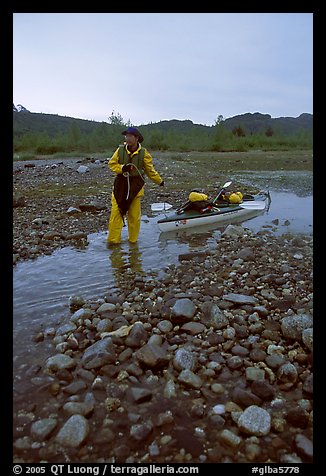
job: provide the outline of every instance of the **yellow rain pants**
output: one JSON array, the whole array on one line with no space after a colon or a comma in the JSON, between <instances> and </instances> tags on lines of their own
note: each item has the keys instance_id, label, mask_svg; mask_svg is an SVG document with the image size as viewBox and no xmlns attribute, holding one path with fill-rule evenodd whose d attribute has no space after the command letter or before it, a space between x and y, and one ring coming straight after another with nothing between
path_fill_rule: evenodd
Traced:
<instances>
[{"instance_id":1,"label":"yellow rain pants","mask_svg":"<svg viewBox=\"0 0 326 476\"><path fill-rule=\"evenodd\" d=\"M126 218L128 223L128 228L129 242L134 243L137 241L140 229L141 217L141 196L144 194L143 189L137 195L131 203L129 208L127 212ZM113 193L112 192L111 203L112 205L108 228L109 232L107 242L115 244L120 243L121 239L121 233L123 225L123 219L119 210L118 205Z\"/></svg>"}]
</instances>

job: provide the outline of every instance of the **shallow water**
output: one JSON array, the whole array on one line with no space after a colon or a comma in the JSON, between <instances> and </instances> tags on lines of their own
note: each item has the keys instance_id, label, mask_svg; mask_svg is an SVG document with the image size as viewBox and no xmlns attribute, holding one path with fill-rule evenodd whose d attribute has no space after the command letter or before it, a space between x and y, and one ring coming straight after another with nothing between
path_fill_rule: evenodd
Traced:
<instances>
[{"instance_id":1,"label":"shallow water","mask_svg":"<svg viewBox=\"0 0 326 476\"><path fill-rule=\"evenodd\" d=\"M107 293L119 292L120 278L127 273L152 273L164 276L164 266L178 262L178 256L183 253L208 249L215 247L225 226L218 228L212 225L199 228L161 234L156 224L157 218L164 216L160 214L153 217L142 217L140 241L137 245L131 245L127 240L127 229L123 228L121 245L113 249L107 249L106 244L107 232L95 233L88 236L89 244L85 249L67 248L56 250L53 254L40 257L35 260L18 263L14 270L13 292L14 298L13 304L14 354L16 363L31 361L38 358L35 348L42 349L31 341L31 337L38 332L65 320L69 314L68 296L79 295L89 299L101 297ZM272 200L269 210L247 221L243 221L242 225L256 232L266 228L276 234L291 233L312 234L312 196L300 197L293 193L271 191Z\"/></svg>"}]
</instances>

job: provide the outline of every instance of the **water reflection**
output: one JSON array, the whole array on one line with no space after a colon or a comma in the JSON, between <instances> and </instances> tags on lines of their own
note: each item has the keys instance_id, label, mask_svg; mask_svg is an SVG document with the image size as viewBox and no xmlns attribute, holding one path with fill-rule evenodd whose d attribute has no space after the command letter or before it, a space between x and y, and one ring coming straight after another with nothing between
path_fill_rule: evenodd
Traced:
<instances>
[{"instance_id":1,"label":"water reflection","mask_svg":"<svg viewBox=\"0 0 326 476\"><path fill-rule=\"evenodd\" d=\"M119 285L122 279L125 279L126 273L131 274L143 274L144 272L142 265L142 254L139 248L138 243L129 243L129 249L123 249L121 245L117 245L113 248L109 254L109 259L114 277L117 285Z\"/></svg>"}]
</instances>

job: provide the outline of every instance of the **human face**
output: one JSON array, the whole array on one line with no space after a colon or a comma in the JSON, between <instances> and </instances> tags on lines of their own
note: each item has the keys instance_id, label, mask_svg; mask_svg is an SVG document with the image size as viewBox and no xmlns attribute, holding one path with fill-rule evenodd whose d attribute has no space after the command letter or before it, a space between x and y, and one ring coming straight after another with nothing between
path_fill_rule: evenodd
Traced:
<instances>
[{"instance_id":1,"label":"human face","mask_svg":"<svg viewBox=\"0 0 326 476\"><path fill-rule=\"evenodd\" d=\"M125 136L125 140L127 144L129 150L131 149L135 149L137 147L138 143L138 137L132 134L126 134Z\"/></svg>"}]
</instances>

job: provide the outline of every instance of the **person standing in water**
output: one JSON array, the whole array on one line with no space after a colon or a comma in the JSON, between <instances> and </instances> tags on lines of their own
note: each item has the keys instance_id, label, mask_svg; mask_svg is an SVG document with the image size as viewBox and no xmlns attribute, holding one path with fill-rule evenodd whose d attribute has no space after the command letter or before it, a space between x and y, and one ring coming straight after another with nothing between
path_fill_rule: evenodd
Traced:
<instances>
[{"instance_id":1,"label":"person standing in water","mask_svg":"<svg viewBox=\"0 0 326 476\"><path fill-rule=\"evenodd\" d=\"M141 214L141 198L144 194L145 174L155 183L164 187L164 181L154 167L152 158L148 150L140 145L144 139L138 128L130 127L121 133L125 136L125 144L118 147L109 161L108 166L113 172L117 174L114 183L111 199L111 210L108 227L108 233L107 244L118 244L121 240L121 233L124 222L124 218L127 217L129 242L133 243L137 242L140 230Z\"/></svg>"}]
</instances>

